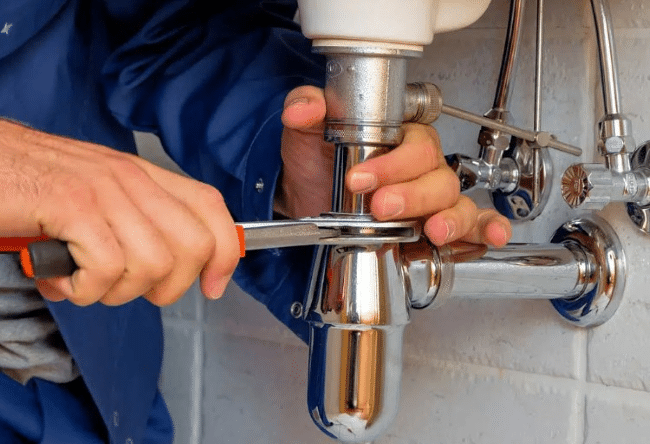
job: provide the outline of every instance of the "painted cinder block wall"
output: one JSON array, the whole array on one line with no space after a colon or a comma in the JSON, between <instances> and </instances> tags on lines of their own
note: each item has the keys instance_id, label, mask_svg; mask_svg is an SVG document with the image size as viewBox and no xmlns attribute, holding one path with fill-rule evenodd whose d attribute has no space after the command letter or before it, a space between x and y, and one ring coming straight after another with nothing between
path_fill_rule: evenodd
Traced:
<instances>
[{"instance_id":1,"label":"painted cinder block wall","mask_svg":"<svg viewBox=\"0 0 650 444\"><path fill-rule=\"evenodd\" d=\"M650 443L650 255L650 238L638 234L619 205L610 205L602 214L614 225L624 244L628 262L627 284L624 301L616 315L606 325L587 331L564 324L547 301L453 301L435 310L414 312L406 333L401 409L390 431L375 444L534 443L583 444ZM163 310L166 344L161 385L176 424L176 444L295 444L332 442L314 427L306 409L307 348L252 299L233 286L219 302L205 301L195 288L178 303ZM556 133L559 139L587 148L582 160L593 161L594 123L601 115L599 76L590 3L586 0L546 0L546 39L543 96L543 129ZM483 114L492 104L507 20L508 0L494 0L484 17L469 28L438 36L421 59L410 63L410 78L439 84L448 103ZM645 0L611 0L618 50L624 112L632 119L637 144L650 138L650 6ZM530 0L515 88L511 101L512 123L532 127L534 0ZM515 226L514 240L520 242L546 242L558 227L575 214L562 202L557 183L546 210L537 220ZM476 154L477 126L443 117L436 124L446 153ZM574 158L565 154L553 153L557 179ZM150 137L139 135L143 148L152 146ZM476 200L490 204L484 193L475 193Z\"/></svg>"}]
</instances>

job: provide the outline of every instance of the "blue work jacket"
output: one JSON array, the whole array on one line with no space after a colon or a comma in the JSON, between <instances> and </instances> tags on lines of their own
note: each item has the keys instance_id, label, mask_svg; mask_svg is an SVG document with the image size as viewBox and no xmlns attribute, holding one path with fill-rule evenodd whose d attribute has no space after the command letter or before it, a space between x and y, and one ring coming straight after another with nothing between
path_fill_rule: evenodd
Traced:
<instances>
[{"instance_id":1,"label":"blue work jacket","mask_svg":"<svg viewBox=\"0 0 650 444\"><path fill-rule=\"evenodd\" d=\"M303 38L292 19L296 6L290 1L232 0L1 0L0 5L0 116L21 121L39 130L102 144L123 151L135 153L132 129L157 133L170 156L191 176L218 187L236 221L271 220L273 195L281 164L279 145L282 127L279 119L286 92L301 84L321 84L323 73L321 60L311 54L309 42ZM141 299L117 308L97 304L83 308L65 302L47 304L108 429L111 443L141 442L156 394L163 347L159 309ZM241 262L234 276L237 283L305 340L308 326L290 316L290 304L304 297L311 260L312 248L252 252Z\"/></svg>"}]
</instances>

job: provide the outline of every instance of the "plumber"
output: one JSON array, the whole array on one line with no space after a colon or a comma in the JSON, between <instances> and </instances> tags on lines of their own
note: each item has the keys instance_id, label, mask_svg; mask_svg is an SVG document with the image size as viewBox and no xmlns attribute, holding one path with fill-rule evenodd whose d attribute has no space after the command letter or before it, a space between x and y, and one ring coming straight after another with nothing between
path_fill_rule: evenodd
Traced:
<instances>
[{"instance_id":1,"label":"plumber","mask_svg":"<svg viewBox=\"0 0 650 444\"><path fill-rule=\"evenodd\" d=\"M238 263L238 244L233 220L249 221L315 215L330 208L332 151L321 139L325 105L320 86L324 69L293 21L295 6L291 1L107 0L3 0L0 4L0 192L0 235L6 237L48 236L66 241L79 269L71 276L36 281L36 289L4 290L0 296L0 441L7 444L28 442L103 443L171 443L173 427L157 386L163 348L159 308L177 300L198 276L203 294L212 299L220 297L231 277L304 340L308 327L290 316L290 304L303 298L313 248L253 252ZM431 127L406 124L404 142L391 153L355 167L346 178L352 192L373 192L372 213L379 220L423 217L425 232L437 246L458 239L501 246L511 236L508 221L491 211L478 210L470 200L459 195L457 178L445 165L437 136ZM159 136L168 153L192 178L171 173L136 157L132 130L152 132Z\"/></svg>"}]
</instances>

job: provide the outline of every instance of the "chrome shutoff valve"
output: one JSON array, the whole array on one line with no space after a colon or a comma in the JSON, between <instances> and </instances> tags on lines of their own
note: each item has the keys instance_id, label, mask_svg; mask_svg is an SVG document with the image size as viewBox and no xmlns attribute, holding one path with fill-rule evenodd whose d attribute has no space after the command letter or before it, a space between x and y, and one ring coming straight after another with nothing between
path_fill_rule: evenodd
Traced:
<instances>
[{"instance_id":1,"label":"chrome shutoff valve","mask_svg":"<svg viewBox=\"0 0 650 444\"><path fill-rule=\"evenodd\" d=\"M592 210L599 210L605 207L609 202L626 202L641 206L650 205L650 169L644 166L638 166L625 171L615 171L602 164L574 164L567 169L562 178L562 196L569 206L573 208L582 208ZM643 145L640 149L646 149Z\"/></svg>"},{"instance_id":2,"label":"chrome shutoff valve","mask_svg":"<svg viewBox=\"0 0 650 444\"><path fill-rule=\"evenodd\" d=\"M564 173L561 184L562 196L569 206L573 208L582 208L592 210L599 210L605 207L612 199L612 192L614 179L612 172L608 170L606 166L602 164L573 164Z\"/></svg>"},{"instance_id":3,"label":"chrome shutoff valve","mask_svg":"<svg viewBox=\"0 0 650 444\"><path fill-rule=\"evenodd\" d=\"M633 222L643 231L650 234L650 203L648 203L649 198L644 200L646 201L640 203L634 202L629 202L627 205L628 214ZM632 157L631 162L632 168L636 171L640 171L644 172L646 176L650 176L650 141L648 141L637 148Z\"/></svg>"}]
</instances>

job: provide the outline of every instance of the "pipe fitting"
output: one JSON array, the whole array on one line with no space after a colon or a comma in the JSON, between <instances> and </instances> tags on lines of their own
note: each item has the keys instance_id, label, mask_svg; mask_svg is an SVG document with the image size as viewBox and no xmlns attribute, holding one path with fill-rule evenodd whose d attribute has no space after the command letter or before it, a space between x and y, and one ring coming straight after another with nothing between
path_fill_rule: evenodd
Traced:
<instances>
[{"instance_id":1,"label":"pipe fitting","mask_svg":"<svg viewBox=\"0 0 650 444\"><path fill-rule=\"evenodd\" d=\"M461 192L469 191L476 188L481 189L487 189L493 191L499 190L505 193L510 193L516 190L519 180L520 172L516 163L512 158L503 158L499 165L493 165L481 159L475 159L458 153L444 157L447 163L456 174L460 182Z\"/></svg>"},{"instance_id":2,"label":"pipe fitting","mask_svg":"<svg viewBox=\"0 0 650 444\"><path fill-rule=\"evenodd\" d=\"M605 207L609 202L631 202L642 206L650 204L650 169L641 168L619 172L614 171L601 164L574 164L567 169L562 178L562 195L564 199L571 208L580 208L592 210L599 210Z\"/></svg>"},{"instance_id":3,"label":"pipe fitting","mask_svg":"<svg viewBox=\"0 0 650 444\"><path fill-rule=\"evenodd\" d=\"M407 291L413 308L437 307L451 298L484 299L488 298L525 299L549 299L562 317L577 326L590 327L602 324L616 312L621 300L625 284L625 255L619 240L612 228L601 218L590 216L569 221L558 229L549 244L513 244L500 249L478 249L474 247L443 247L438 249L422 241L416 244L402 246L404 273L408 278Z\"/></svg>"},{"instance_id":4,"label":"pipe fitting","mask_svg":"<svg viewBox=\"0 0 650 444\"><path fill-rule=\"evenodd\" d=\"M430 124L437 120L442 113L443 99L441 90L434 84L422 82L407 83L406 90L405 101L404 122L410 122L426 124Z\"/></svg>"}]
</instances>

